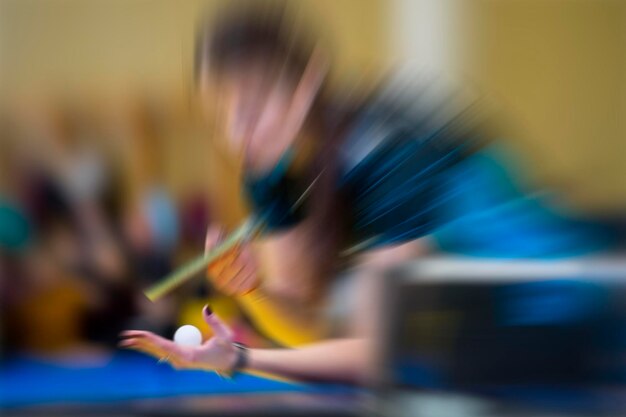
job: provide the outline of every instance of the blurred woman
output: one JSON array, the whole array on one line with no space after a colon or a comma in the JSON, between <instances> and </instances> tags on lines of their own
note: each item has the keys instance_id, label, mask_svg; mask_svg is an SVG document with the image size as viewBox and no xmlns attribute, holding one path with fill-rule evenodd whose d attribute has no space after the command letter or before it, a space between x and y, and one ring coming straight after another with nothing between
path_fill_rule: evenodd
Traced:
<instances>
[{"instance_id":1,"label":"blurred woman","mask_svg":"<svg viewBox=\"0 0 626 417\"><path fill-rule=\"evenodd\" d=\"M254 214L265 222L265 232L255 244L246 244L208 268L214 282L224 292L236 295L261 325L271 316L274 333L295 332L289 340L295 349L252 349L234 343L232 332L207 306L202 313L216 335L200 347L183 347L149 332L127 331L121 346L145 351L178 367L207 368L229 373L240 370L268 372L292 378L352 381L364 381L375 361L377 317L375 297L383 270L434 249L451 253L495 257L553 257L577 255L603 249L609 242L595 226L555 212L537 199L527 197L509 167L507 150L493 142L473 117L477 106L459 105L456 95L435 102L427 93L405 100L383 86L372 90L364 99L351 101L327 88L330 56L315 40L295 31L281 10L238 10L202 27L196 42L196 76L201 97L208 103L220 97L231 151L242 166L244 188ZM339 275L354 275L359 284L352 297L354 321L343 337L318 341L329 335L323 312L330 285ZM207 232L207 250L219 242L222 232L216 226Z\"/></svg>"}]
</instances>

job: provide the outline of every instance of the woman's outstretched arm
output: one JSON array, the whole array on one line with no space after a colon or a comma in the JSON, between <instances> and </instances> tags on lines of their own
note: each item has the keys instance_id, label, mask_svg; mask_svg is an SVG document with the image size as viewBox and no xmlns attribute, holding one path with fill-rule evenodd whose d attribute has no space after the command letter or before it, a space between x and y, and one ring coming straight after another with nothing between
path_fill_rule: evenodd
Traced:
<instances>
[{"instance_id":1,"label":"woman's outstretched arm","mask_svg":"<svg viewBox=\"0 0 626 417\"><path fill-rule=\"evenodd\" d=\"M360 382L368 361L368 342L364 339L336 339L309 345L296 349L249 349L246 367L241 371L254 373L258 372L272 374L282 377L301 380L317 380L351 382ZM134 330L127 331L122 333L121 347L137 350L150 355L161 361L166 361L176 368L215 370L219 372L228 372L233 369L239 354L239 349L233 345L233 334L229 327L206 307L203 312L204 320L213 328L214 336L197 347L183 346L150 332Z\"/></svg>"}]
</instances>

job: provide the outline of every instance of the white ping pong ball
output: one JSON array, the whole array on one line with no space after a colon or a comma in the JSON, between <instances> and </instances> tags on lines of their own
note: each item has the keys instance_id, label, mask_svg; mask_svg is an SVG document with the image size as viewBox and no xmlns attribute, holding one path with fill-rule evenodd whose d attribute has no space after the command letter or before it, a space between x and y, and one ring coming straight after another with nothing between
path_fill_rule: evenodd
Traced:
<instances>
[{"instance_id":1,"label":"white ping pong ball","mask_svg":"<svg viewBox=\"0 0 626 417\"><path fill-rule=\"evenodd\" d=\"M174 335L174 342L182 346L200 346L202 343L202 335L199 329L192 325L184 325L177 329Z\"/></svg>"}]
</instances>

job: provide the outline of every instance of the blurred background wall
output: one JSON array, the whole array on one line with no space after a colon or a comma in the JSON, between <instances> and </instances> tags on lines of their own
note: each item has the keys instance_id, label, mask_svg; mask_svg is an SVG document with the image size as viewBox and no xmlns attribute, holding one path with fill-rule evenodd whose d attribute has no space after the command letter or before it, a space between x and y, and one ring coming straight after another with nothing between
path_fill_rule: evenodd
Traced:
<instances>
[{"instance_id":1,"label":"blurred background wall","mask_svg":"<svg viewBox=\"0 0 626 417\"><path fill-rule=\"evenodd\" d=\"M192 51L196 23L205 14L211 15L218 9L228 4L227 0L2 0L1 24L4 88L10 92L73 91L90 90L100 92L129 89L148 88L167 92L188 87L191 81ZM306 0L294 5L297 15L318 24L321 32L340 54L336 55L337 64L342 69L375 65L386 56L387 11L388 3L380 0L326 0L314 1Z\"/></svg>"},{"instance_id":2,"label":"blurred background wall","mask_svg":"<svg viewBox=\"0 0 626 417\"><path fill-rule=\"evenodd\" d=\"M134 152L158 154L153 158L161 158L162 180L174 194L182 194L190 187L204 186L212 194L217 213L223 222L232 225L243 216L234 168L224 158L211 139L218 132L205 120L200 127L193 103L192 54L196 22L205 14L213 14L229 0L2 0L0 12L0 40L3 105L10 110L27 107L31 109L54 105L55 101L77 102L79 107L87 108L108 123L125 117L134 108L150 105L166 127L163 137L155 139L149 146L156 149ZM334 78L356 82L375 75L387 62L388 4L381 0L306 1L292 5L298 19L304 17L315 30L320 29L325 43L332 46L336 65ZM139 155L129 155L124 164L134 164ZM117 147L129 147L128 142L121 138Z\"/></svg>"},{"instance_id":3,"label":"blurred background wall","mask_svg":"<svg viewBox=\"0 0 626 417\"><path fill-rule=\"evenodd\" d=\"M528 158L535 181L556 186L581 207L594 208L621 207L626 200L626 117L626 4L622 1L548 0L476 1L440 0L326 0L297 2L298 15L311 19L333 49L337 64L335 78L361 82L402 61L440 70L473 83L493 96L503 106L517 128L510 138ZM161 140L159 145L163 158L164 181L176 191L192 184L210 187L229 206L237 206L236 177L224 174L231 168L211 147L210 128L192 129L191 55L195 23L202 13L212 13L227 1L121 0L5 0L1 2L0 41L3 103L10 106L29 101L76 100L100 113L120 112L134 102L152 100L169 123L172 136ZM241 216L241 209L226 210L226 223L232 223Z\"/></svg>"},{"instance_id":4,"label":"blurred background wall","mask_svg":"<svg viewBox=\"0 0 626 417\"><path fill-rule=\"evenodd\" d=\"M448 71L475 83L498 98L521 128L513 139L529 155L538 179L565 189L572 200L589 207L616 205L626 200L625 170L626 136L625 118L626 108L626 4L621 1L537 0L489 1L374 0L303 1L298 7L318 22L336 53L338 72L345 79L358 79L368 72L374 73L394 62L407 61ZM2 0L0 18L0 42L3 101L9 102L69 95L96 102L96 107L116 107L116 101L149 95L185 114L191 92L191 53L195 22L202 13L215 11L224 1L127 0ZM218 161L188 164L190 156L211 158L209 151L195 152L206 141L182 139L165 142L167 177L174 188L204 175L193 167L219 165ZM219 175L224 181L233 177Z\"/></svg>"},{"instance_id":5,"label":"blurred background wall","mask_svg":"<svg viewBox=\"0 0 626 417\"><path fill-rule=\"evenodd\" d=\"M564 192L571 200L590 208L609 207L623 207L626 200L626 93L626 3L622 1L536 0L502 2L489 0L466 2L458 11L466 17L459 33L466 44L461 43L458 52L462 58L461 69L498 96L519 124L524 148L535 162L536 175Z\"/></svg>"},{"instance_id":6,"label":"blurred background wall","mask_svg":"<svg viewBox=\"0 0 626 417\"><path fill-rule=\"evenodd\" d=\"M408 60L418 67L425 64L454 78L466 80L492 96L510 118L512 134L504 139L511 141L532 165L524 167L533 180L561 191L569 201L588 210L623 209L626 196L626 1L547 0L469 0L401 0L394 3L392 32L392 44L398 61Z\"/></svg>"}]
</instances>

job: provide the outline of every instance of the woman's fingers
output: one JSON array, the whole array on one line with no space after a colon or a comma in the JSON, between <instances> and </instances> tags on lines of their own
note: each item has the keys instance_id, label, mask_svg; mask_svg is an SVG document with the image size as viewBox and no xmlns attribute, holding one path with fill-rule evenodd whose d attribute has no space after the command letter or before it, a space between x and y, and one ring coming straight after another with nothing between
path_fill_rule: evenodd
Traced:
<instances>
[{"instance_id":1,"label":"woman's fingers","mask_svg":"<svg viewBox=\"0 0 626 417\"><path fill-rule=\"evenodd\" d=\"M236 249L231 249L212 262L207 268L207 272L214 280L218 286L224 279L224 272L228 270L231 266L238 258L238 253Z\"/></svg>"},{"instance_id":2,"label":"woman's fingers","mask_svg":"<svg viewBox=\"0 0 626 417\"><path fill-rule=\"evenodd\" d=\"M123 332L121 335L124 339L118 344L122 347L140 350L160 359L166 356L177 356L185 360L192 360L190 352L172 341L159 336L153 333L144 331L131 330Z\"/></svg>"},{"instance_id":3,"label":"woman's fingers","mask_svg":"<svg viewBox=\"0 0 626 417\"><path fill-rule=\"evenodd\" d=\"M241 254L241 261L245 266L241 273L242 277L239 283L237 291L238 294L242 294L248 292L256 287L258 283L258 270L256 262L251 247L245 247Z\"/></svg>"},{"instance_id":4,"label":"woman's fingers","mask_svg":"<svg viewBox=\"0 0 626 417\"><path fill-rule=\"evenodd\" d=\"M147 331L137 330L127 330L120 333L120 336L125 338L132 337L143 337L151 333Z\"/></svg>"},{"instance_id":5,"label":"woman's fingers","mask_svg":"<svg viewBox=\"0 0 626 417\"><path fill-rule=\"evenodd\" d=\"M256 265L251 249L246 245L233 249L211 264L208 268L207 273L213 277L212 282L219 290L231 295L238 295L255 287L257 282Z\"/></svg>"},{"instance_id":6,"label":"woman's fingers","mask_svg":"<svg viewBox=\"0 0 626 417\"><path fill-rule=\"evenodd\" d=\"M120 347L136 350L154 357L160 359L173 355L171 353L163 349L159 348L153 344L145 340L141 339L128 339L119 343Z\"/></svg>"},{"instance_id":7,"label":"woman's fingers","mask_svg":"<svg viewBox=\"0 0 626 417\"><path fill-rule=\"evenodd\" d=\"M134 330L129 330L121 333L122 337L130 339L143 340L150 342L164 349L176 350L180 347L173 342L169 340L159 336L151 332L146 331Z\"/></svg>"},{"instance_id":8,"label":"woman's fingers","mask_svg":"<svg viewBox=\"0 0 626 417\"><path fill-rule=\"evenodd\" d=\"M206 272L217 289L229 295L239 295L249 291L256 287L256 264L250 247L245 242L227 251L208 265ZM224 237L223 228L214 226L208 228L205 240L205 254L211 250L223 240Z\"/></svg>"},{"instance_id":9,"label":"woman's fingers","mask_svg":"<svg viewBox=\"0 0 626 417\"><path fill-rule=\"evenodd\" d=\"M233 336L232 330L206 305L203 310L203 318L213 331L214 337L207 341L201 346L197 347L181 346L172 341L147 331L135 330L121 332L122 339L119 344L120 347L131 349L144 353L166 362L178 369L186 368L209 369L228 369L233 359L233 348L232 344Z\"/></svg>"},{"instance_id":10,"label":"woman's fingers","mask_svg":"<svg viewBox=\"0 0 626 417\"><path fill-rule=\"evenodd\" d=\"M173 352L162 349L150 342L145 340L135 340L127 346L121 344L121 346L138 351L151 356L160 361L166 362L177 369L188 368L193 367L193 361L186 357Z\"/></svg>"},{"instance_id":11,"label":"woman's fingers","mask_svg":"<svg viewBox=\"0 0 626 417\"><path fill-rule=\"evenodd\" d=\"M248 260L242 259L232 265L231 269L232 275L225 283L222 289L225 292L232 295L239 295L249 290L255 286L257 277L256 268L254 264Z\"/></svg>"},{"instance_id":12,"label":"woman's fingers","mask_svg":"<svg viewBox=\"0 0 626 417\"><path fill-rule=\"evenodd\" d=\"M151 356L159 360L170 357L175 356L171 353L163 349L159 348L150 342L143 339L133 339L125 340L119 343L119 347L135 350Z\"/></svg>"},{"instance_id":13,"label":"woman's fingers","mask_svg":"<svg viewBox=\"0 0 626 417\"><path fill-rule=\"evenodd\" d=\"M205 305L202 312L203 317L205 321L211 328L214 334L217 338L222 339L226 341L232 341L233 334L230 328L215 314L212 311L208 305Z\"/></svg>"}]
</instances>

